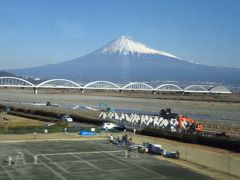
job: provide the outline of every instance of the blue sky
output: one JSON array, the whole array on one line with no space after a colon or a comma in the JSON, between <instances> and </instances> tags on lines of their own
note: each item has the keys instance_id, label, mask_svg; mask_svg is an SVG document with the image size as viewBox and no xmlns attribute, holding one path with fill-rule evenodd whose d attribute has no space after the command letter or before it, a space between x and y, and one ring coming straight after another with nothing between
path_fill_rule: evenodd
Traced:
<instances>
[{"instance_id":1,"label":"blue sky","mask_svg":"<svg viewBox=\"0 0 240 180\"><path fill-rule=\"evenodd\" d=\"M122 35L126 35L131 36L137 40L155 49L165 51L187 60L203 64L233 67L240 67L240 0L0 0L0 69L8 69L30 67L60 62L82 56L99 48Z\"/></svg>"}]
</instances>

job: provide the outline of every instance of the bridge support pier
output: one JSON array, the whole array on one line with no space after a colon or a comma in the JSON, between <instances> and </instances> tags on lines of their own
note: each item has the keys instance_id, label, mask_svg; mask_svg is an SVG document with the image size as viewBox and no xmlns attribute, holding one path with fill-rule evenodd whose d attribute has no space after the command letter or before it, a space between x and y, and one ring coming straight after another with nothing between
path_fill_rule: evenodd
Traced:
<instances>
[{"instance_id":1,"label":"bridge support pier","mask_svg":"<svg viewBox=\"0 0 240 180\"><path fill-rule=\"evenodd\" d=\"M36 87L34 87L34 94L37 95L38 93L38 88Z\"/></svg>"}]
</instances>

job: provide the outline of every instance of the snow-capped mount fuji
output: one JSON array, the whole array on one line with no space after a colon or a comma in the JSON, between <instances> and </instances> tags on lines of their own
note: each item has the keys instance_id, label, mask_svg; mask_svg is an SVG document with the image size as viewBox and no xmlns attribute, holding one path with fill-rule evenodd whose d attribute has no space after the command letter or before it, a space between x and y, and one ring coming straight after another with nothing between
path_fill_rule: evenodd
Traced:
<instances>
[{"instance_id":1,"label":"snow-capped mount fuji","mask_svg":"<svg viewBox=\"0 0 240 180\"><path fill-rule=\"evenodd\" d=\"M99 50L100 52L100 54L110 55L116 53L117 53L120 55L130 55L139 56L148 54L149 55L161 55L178 59L181 59L169 53L163 51L159 51L151 48L139 42L135 41L132 37L126 36L121 36L121 37L113 41L105 46Z\"/></svg>"},{"instance_id":2,"label":"snow-capped mount fuji","mask_svg":"<svg viewBox=\"0 0 240 180\"><path fill-rule=\"evenodd\" d=\"M153 49L137 41L130 37L123 36L111 42L99 49L82 57L56 64L52 64L38 67L13 70L7 71L22 76L32 76L39 77L43 79L62 78L79 81L79 80L88 81L104 80L116 82L143 81L168 80L179 81L205 81L236 84L240 82L240 69L235 68L213 67L214 66L201 65L189 62L176 56L166 52Z\"/></svg>"}]
</instances>

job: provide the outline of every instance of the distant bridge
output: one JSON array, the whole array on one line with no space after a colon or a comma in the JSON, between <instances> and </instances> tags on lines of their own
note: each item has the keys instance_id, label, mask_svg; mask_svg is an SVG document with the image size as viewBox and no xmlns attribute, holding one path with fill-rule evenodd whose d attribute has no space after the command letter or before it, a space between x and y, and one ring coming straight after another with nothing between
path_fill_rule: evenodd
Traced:
<instances>
[{"instance_id":1,"label":"distant bridge","mask_svg":"<svg viewBox=\"0 0 240 180\"><path fill-rule=\"evenodd\" d=\"M213 87L210 89L208 89L201 85L191 85L184 88L174 84L162 84L156 87L153 87L146 83L138 82L133 82L123 86L121 86L115 83L108 81L96 81L83 85L81 85L76 82L70 80L64 79L53 79L47 80L36 85L24 79L19 78L15 77L0 77L0 87L13 87L18 88L16 87L25 88L32 88L34 89L34 93L37 94L38 89L74 89L80 89L83 93L85 89L86 90L115 90L120 92L125 91L150 91L154 93L159 92L171 92L194 93L223 93L227 94L232 92L230 90L223 86L219 86Z\"/></svg>"}]
</instances>

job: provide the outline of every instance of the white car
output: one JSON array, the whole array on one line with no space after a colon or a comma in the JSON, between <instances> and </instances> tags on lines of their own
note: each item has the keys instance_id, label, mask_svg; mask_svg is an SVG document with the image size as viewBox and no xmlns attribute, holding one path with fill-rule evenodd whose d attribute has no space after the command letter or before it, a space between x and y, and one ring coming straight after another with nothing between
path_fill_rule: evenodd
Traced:
<instances>
[{"instance_id":1,"label":"white car","mask_svg":"<svg viewBox=\"0 0 240 180\"><path fill-rule=\"evenodd\" d=\"M106 122L102 125L102 129L108 130L113 129L118 127L119 126L115 124L110 122Z\"/></svg>"},{"instance_id":2,"label":"white car","mask_svg":"<svg viewBox=\"0 0 240 180\"><path fill-rule=\"evenodd\" d=\"M73 119L68 115L63 115L59 118L63 121L70 122L73 122Z\"/></svg>"},{"instance_id":3,"label":"white car","mask_svg":"<svg viewBox=\"0 0 240 180\"><path fill-rule=\"evenodd\" d=\"M149 151L147 147L139 144L135 144L131 145L127 148L131 151L137 151L141 153L147 153Z\"/></svg>"}]
</instances>

